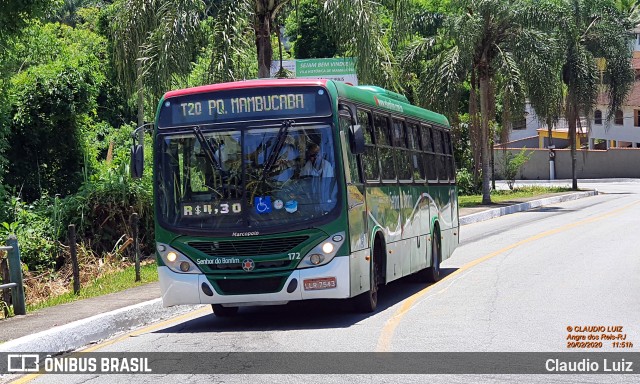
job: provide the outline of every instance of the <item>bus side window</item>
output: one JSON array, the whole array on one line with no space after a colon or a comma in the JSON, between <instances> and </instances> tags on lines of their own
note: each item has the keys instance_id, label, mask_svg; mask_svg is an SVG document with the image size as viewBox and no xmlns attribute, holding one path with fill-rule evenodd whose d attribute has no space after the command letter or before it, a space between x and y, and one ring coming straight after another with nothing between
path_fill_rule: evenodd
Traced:
<instances>
[{"instance_id":1,"label":"bus side window","mask_svg":"<svg viewBox=\"0 0 640 384\"><path fill-rule=\"evenodd\" d=\"M374 144L372 137L373 135L373 131L371 121L371 117L370 112L362 109L358 108L356 113L358 122L361 126L364 134L365 140L365 144L372 145Z\"/></svg>"},{"instance_id":2,"label":"bus side window","mask_svg":"<svg viewBox=\"0 0 640 384\"><path fill-rule=\"evenodd\" d=\"M382 180L396 182L396 173L394 165L394 157L390 133L389 120L387 116L379 114L374 114L375 140L377 146L380 164L381 174Z\"/></svg>"},{"instance_id":3,"label":"bus side window","mask_svg":"<svg viewBox=\"0 0 640 384\"><path fill-rule=\"evenodd\" d=\"M349 166L350 179L352 183L360 183L361 179L356 155L352 153L349 145L347 145L347 152L348 159L347 159ZM348 137L351 124L351 118L346 112L342 111L339 117L339 122L341 131L345 132L345 137Z\"/></svg>"},{"instance_id":4,"label":"bus side window","mask_svg":"<svg viewBox=\"0 0 640 384\"><path fill-rule=\"evenodd\" d=\"M453 150L451 142L451 135L450 131L445 131L445 149L448 155L448 159L447 159L449 167L448 166L449 172L449 181L454 184L455 180L455 162L453 154Z\"/></svg>"},{"instance_id":5,"label":"bus side window","mask_svg":"<svg viewBox=\"0 0 640 384\"><path fill-rule=\"evenodd\" d=\"M425 179L425 175L424 160L421 153L420 143L419 128L419 124L411 122L407 126L407 133L408 145L410 152L410 158L409 162L411 166L413 175L413 180L419 182L423 182Z\"/></svg>"},{"instance_id":6,"label":"bus side window","mask_svg":"<svg viewBox=\"0 0 640 384\"><path fill-rule=\"evenodd\" d=\"M395 155L395 160L397 165L398 179L405 181L412 181L412 171L411 154L408 149L405 127L405 122L397 119L392 119L392 137Z\"/></svg>"},{"instance_id":7,"label":"bus side window","mask_svg":"<svg viewBox=\"0 0 640 384\"><path fill-rule=\"evenodd\" d=\"M434 153L433 143L432 136L432 131L431 126L427 125L422 125L421 128L422 150L423 150L424 161L426 166L426 176L429 181L433 182L437 182L436 163L436 157Z\"/></svg>"},{"instance_id":8,"label":"bus side window","mask_svg":"<svg viewBox=\"0 0 640 384\"><path fill-rule=\"evenodd\" d=\"M361 156L361 161L364 174L364 179L368 182L379 182L379 168L376 151L373 139L373 126L370 112L362 109L358 108L357 113L357 119L364 133L365 139L365 151Z\"/></svg>"},{"instance_id":9,"label":"bus side window","mask_svg":"<svg viewBox=\"0 0 640 384\"><path fill-rule=\"evenodd\" d=\"M445 156L443 151L442 138L442 133L440 129L434 127L432 130L433 138L434 150L436 154L436 162L437 173L438 179L440 183L448 183L448 176L446 168L445 160Z\"/></svg>"}]
</instances>

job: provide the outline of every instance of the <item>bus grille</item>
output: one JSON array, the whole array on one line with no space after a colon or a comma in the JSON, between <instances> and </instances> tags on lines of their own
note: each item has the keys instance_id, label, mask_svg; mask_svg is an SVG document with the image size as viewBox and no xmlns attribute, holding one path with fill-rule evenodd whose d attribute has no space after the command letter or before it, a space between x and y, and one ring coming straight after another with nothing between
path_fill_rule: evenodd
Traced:
<instances>
[{"instance_id":1,"label":"bus grille","mask_svg":"<svg viewBox=\"0 0 640 384\"><path fill-rule=\"evenodd\" d=\"M272 261L255 261L255 270L258 270L268 268L280 268L289 266L292 262L289 260L274 260ZM236 270L242 270L242 263L231 263L229 264L208 264L200 267L208 268L212 271L218 271L223 270L227 271Z\"/></svg>"},{"instance_id":2,"label":"bus grille","mask_svg":"<svg viewBox=\"0 0 640 384\"><path fill-rule=\"evenodd\" d=\"M248 240L219 241L209 242L190 242L188 245L210 256L245 256L266 255L286 253L308 239L308 236L296 236L298 237L276 238L270 239Z\"/></svg>"},{"instance_id":3,"label":"bus grille","mask_svg":"<svg viewBox=\"0 0 640 384\"><path fill-rule=\"evenodd\" d=\"M278 291L286 277L271 277L267 278L241 279L232 279L216 280L216 282L223 294L228 295L250 294L267 293L274 293Z\"/></svg>"}]
</instances>

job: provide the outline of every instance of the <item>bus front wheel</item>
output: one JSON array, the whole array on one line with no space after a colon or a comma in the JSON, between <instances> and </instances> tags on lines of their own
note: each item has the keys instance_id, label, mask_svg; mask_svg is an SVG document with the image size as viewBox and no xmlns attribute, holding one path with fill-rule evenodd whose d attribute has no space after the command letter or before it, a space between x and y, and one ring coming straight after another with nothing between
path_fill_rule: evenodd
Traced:
<instances>
[{"instance_id":1,"label":"bus front wheel","mask_svg":"<svg viewBox=\"0 0 640 384\"><path fill-rule=\"evenodd\" d=\"M238 312L239 307L225 307L221 305L217 304L212 304L212 309L214 314L218 317L228 317L236 315Z\"/></svg>"},{"instance_id":2,"label":"bus front wheel","mask_svg":"<svg viewBox=\"0 0 640 384\"><path fill-rule=\"evenodd\" d=\"M359 312L366 313L370 313L375 311L377 307L378 299L378 289L380 272L379 270L380 266L379 262L377 262L374 256L372 263L373 263L370 275L370 288L368 291L361 294L355 297L354 303L356 308Z\"/></svg>"}]
</instances>

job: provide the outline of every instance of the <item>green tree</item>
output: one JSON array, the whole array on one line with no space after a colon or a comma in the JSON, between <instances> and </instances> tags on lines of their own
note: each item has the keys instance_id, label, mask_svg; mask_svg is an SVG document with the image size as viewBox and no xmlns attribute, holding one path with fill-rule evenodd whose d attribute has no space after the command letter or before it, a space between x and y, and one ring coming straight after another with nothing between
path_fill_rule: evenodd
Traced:
<instances>
[{"instance_id":1,"label":"green tree","mask_svg":"<svg viewBox=\"0 0 640 384\"><path fill-rule=\"evenodd\" d=\"M28 21L43 16L55 2L55 0L3 0L0 4L0 45L9 36L16 34L23 28L27 26Z\"/></svg>"},{"instance_id":2,"label":"green tree","mask_svg":"<svg viewBox=\"0 0 640 384\"><path fill-rule=\"evenodd\" d=\"M175 76L185 76L190 72L192 60L194 56L194 45L198 35L200 21L204 10L203 0L119 0L111 7L111 34L115 67L121 82L128 95L137 95L138 126L144 125L144 110L145 88L149 90L149 99L155 103L163 93L170 88Z\"/></svg>"},{"instance_id":3,"label":"green tree","mask_svg":"<svg viewBox=\"0 0 640 384\"><path fill-rule=\"evenodd\" d=\"M10 166L6 179L9 185L21 192L27 202L38 198L45 192L65 194L74 193L83 179L83 167L86 175L89 165L85 158L85 136L95 112L98 91L104 79L100 62L106 56L103 39L91 32L78 30L56 24L50 24L43 26L35 25L23 34L25 38L11 50L22 56L22 70L12 77L10 97L11 117L8 156ZM46 48L49 55L40 55Z\"/></svg>"},{"instance_id":4,"label":"green tree","mask_svg":"<svg viewBox=\"0 0 640 384\"><path fill-rule=\"evenodd\" d=\"M356 64L359 78L363 83L372 83L396 90L402 90L395 58L392 52L392 42L405 34L392 30L393 25L403 25L410 13L404 12L407 0L394 1L386 0L380 3L369 0L322 0L323 9L321 19L333 41L339 42L338 50L358 59ZM244 19L249 21L253 28L258 69L258 77L268 77L273 54L272 36L276 30L276 20L281 14L294 10L290 0L241 0L236 3L237 15L243 15ZM226 40L233 46L236 34L233 25L238 25L238 18L228 18L226 13L220 13L223 17L221 29L231 33L219 35L218 41Z\"/></svg>"},{"instance_id":5,"label":"green tree","mask_svg":"<svg viewBox=\"0 0 640 384\"><path fill-rule=\"evenodd\" d=\"M576 159L576 133L580 115L590 117L600 92L607 96L609 107L608 116L610 120L622 105L635 77L631 68L630 31L633 26L629 19L617 9L613 1L599 0L566 0L561 3L562 7L558 15L556 39L559 41L561 70L559 80L563 90L562 99L563 114L569 126L572 164L572 188L577 190ZM605 65L602 85L600 81L599 71L596 61L603 58ZM542 117L547 118L543 112Z\"/></svg>"},{"instance_id":6,"label":"green tree","mask_svg":"<svg viewBox=\"0 0 640 384\"><path fill-rule=\"evenodd\" d=\"M247 16L250 11L249 1L229 1L217 2L208 13L212 16L205 21L206 34L208 37L206 53L202 59L205 74L198 77L202 79L198 85L202 84L241 80L254 77L257 70L257 53L252 36L254 32L251 21Z\"/></svg>"},{"instance_id":7,"label":"green tree","mask_svg":"<svg viewBox=\"0 0 640 384\"><path fill-rule=\"evenodd\" d=\"M463 90L462 84L468 80L470 87L469 105L471 142L476 168L481 164L483 204L490 204L491 179L490 152L492 136L489 123L496 118L495 96L500 93L502 101L502 123L508 126L513 119L520 117L524 110L523 103L526 94L545 95L549 82L536 82L531 80L553 77L553 42L538 29L551 21L545 11L547 4L540 2L498 0L464 1L454 2L451 14L447 15L443 25L435 36L424 37L415 41L405 56L405 62L422 61L420 93L424 95L423 101L429 108L438 110L455 117Z\"/></svg>"},{"instance_id":8,"label":"green tree","mask_svg":"<svg viewBox=\"0 0 640 384\"><path fill-rule=\"evenodd\" d=\"M636 0L617 0L615 2L617 7L623 14L627 16L634 26L640 23L640 2Z\"/></svg>"},{"instance_id":9,"label":"green tree","mask_svg":"<svg viewBox=\"0 0 640 384\"><path fill-rule=\"evenodd\" d=\"M399 92L404 92L400 71L394 51L400 47L409 34L408 26L412 13L408 8L409 1L405 0L392 1L386 0L380 2L369 0L324 0L325 23L330 33L338 44L339 50L344 51L346 56L356 57L356 66L359 82L365 84L375 84Z\"/></svg>"},{"instance_id":10,"label":"green tree","mask_svg":"<svg viewBox=\"0 0 640 384\"><path fill-rule=\"evenodd\" d=\"M10 118L9 114L10 108L7 98L8 80L12 73L10 65L11 59L11 46L21 30L27 26L30 20L37 19L45 14L50 8L54 0L3 0L0 4L0 200L4 194L2 183L4 174L6 171L7 161L5 157L9 132L9 126Z\"/></svg>"},{"instance_id":11,"label":"green tree","mask_svg":"<svg viewBox=\"0 0 640 384\"><path fill-rule=\"evenodd\" d=\"M289 15L286 25L286 34L291 37L291 41L293 44L293 50L295 58L300 59L315 58L334 57L338 50L337 46L322 20L323 10L322 4L315 0L302 0L297 4L297 8Z\"/></svg>"}]
</instances>

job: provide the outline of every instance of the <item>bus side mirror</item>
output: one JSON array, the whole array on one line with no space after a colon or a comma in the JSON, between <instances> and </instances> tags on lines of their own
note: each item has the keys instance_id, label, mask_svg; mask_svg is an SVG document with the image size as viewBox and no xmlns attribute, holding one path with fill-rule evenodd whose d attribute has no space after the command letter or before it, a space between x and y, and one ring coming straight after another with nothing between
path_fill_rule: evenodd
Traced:
<instances>
[{"instance_id":1,"label":"bus side mirror","mask_svg":"<svg viewBox=\"0 0 640 384\"><path fill-rule=\"evenodd\" d=\"M143 146L139 144L135 144L131 146L130 170L130 174L132 178L137 179L141 178L143 174L144 155Z\"/></svg>"},{"instance_id":2,"label":"bus side mirror","mask_svg":"<svg viewBox=\"0 0 640 384\"><path fill-rule=\"evenodd\" d=\"M143 174L144 160L144 149L143 145L144 141L144 133L148 131L152 131L154 126L153 123L146 123L136 128L131 134L132 142L130 153L130 174L132 178L137 179L141 178Z\"/></svg>"},{"instance_id":3,"label":"bus side mirror","mask_svg":"<svg viewBox=\"0 0 640 384\"><path fill-rule=\"evenodd\" d=\"M356 155L364 153L365 149L365 142L364 133L360 124L355 124L350 126L351 146L351 152Z\"/></svg>"}]
</instances>

